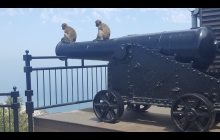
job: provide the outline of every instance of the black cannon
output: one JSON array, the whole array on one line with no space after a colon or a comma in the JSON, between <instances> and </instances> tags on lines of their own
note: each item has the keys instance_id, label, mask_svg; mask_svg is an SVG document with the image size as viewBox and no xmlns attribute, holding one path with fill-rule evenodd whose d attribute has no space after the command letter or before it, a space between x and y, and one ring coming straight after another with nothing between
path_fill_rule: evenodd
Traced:
<instances>
[{"instance_id":1,"label":"black cannon","mask_svg":"<svg viewBox=\"0 0 220 140\"><path fill-rule=\"evenodd\" d=\"M199 28L186 30L136 35L131 35L119 38L116 38L104 41L97 41L77 42L70 44L59 42L56 48L56 56L67 56L68 58L109 61L108 66L108 90L100 90L95 96L93 102L93 109L98 119L105 122L113 122L120 119L124 110L124 105L129 110L142 112L154 105L161 107L167 107L171 108L171 115L172 119L181 131L208 131L213 124L216 118L216 114L220 111L220 81L217 77L209 75L206 71L213 62L219 47L212 30L208 27L201 27Z\"/></svg>"}]
</instances>

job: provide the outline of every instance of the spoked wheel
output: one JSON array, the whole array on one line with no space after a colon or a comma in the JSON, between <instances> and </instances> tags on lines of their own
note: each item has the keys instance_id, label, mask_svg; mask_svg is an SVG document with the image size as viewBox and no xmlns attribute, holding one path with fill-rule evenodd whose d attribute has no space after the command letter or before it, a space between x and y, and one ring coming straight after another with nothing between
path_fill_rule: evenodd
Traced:
<instances>
[{"instance_id":1,"label":"spoked wheel","mask_svg":"<svg viewBox=\"0 0 220 140\"><path fill-rule=\"evenodd\" d=\"M150 105L140 105L134 104L130 104L129 106L129 110L136 112L143 112L150 108L152 106Z\"/></svg>"},{"instance_id":2,"label":"spoked wheel","mask_svg":"<svg viewBox=\"0 0 220 140\"><path fill-rule=\"evenodd\" d=\"M218 112L217 114L216 112L216 116L215 121L218 121L219 123L220 119L220 113Z\"/></svg>"},{"instance_id":3,"label":"spoked wheel","mask_svg":"<svg viewBox=\"0 0 220 140\"><path fill-rule=\"evenodd\" d=\"M95 96L93 102L93 109L98 119L104 122L108 122L109 123L114 122L119 119L122 115L124 111L124 105L123 100L119 93L115 91L105 90L101 90L103 91L99 91Z\"/></svg>"},{"instance_id":4,"label":"spoked wheel","mask_svg":"<svg viewBox=\"0 0 220 140\"><path fill-rule=\"evenodd\" d=\"M176 125L181 131L190 132L201 132L208 131L212 126L215 120L215 116L216 114L214 111L214 109L212 103L206 98L202 95L198 94L186 94L180 97L179 97L173 105L171 109L171 115L172 119Z\"/></svg>"}]
</instances>

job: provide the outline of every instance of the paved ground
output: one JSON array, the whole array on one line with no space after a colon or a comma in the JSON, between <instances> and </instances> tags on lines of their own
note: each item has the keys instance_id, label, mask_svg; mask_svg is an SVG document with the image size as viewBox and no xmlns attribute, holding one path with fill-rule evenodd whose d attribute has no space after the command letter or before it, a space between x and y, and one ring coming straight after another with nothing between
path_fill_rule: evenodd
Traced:
<instances>
[{"instance_id":1,"label":"paved ground","mask_svg":"<svg viewBox=\"0 0 220 140\"><path fill-rule=\"evenodd\" d=\"M35 117L35 131L81 131L113 131L136 132L179 132L179 131L176 126L171 119L170 112L170 108L168 108L152 106L149 110L143 113L136 113L129 111L125 110L123 115L119 121L113 124L106 123L102 122L99 121L95 115L92 108L82 109L84 110L79 110L71 112L51 114L47 115L43 115ZM214 126L210 129L210 132L220 132L220 122L215 122ZM52 124L51 126L49 125Z\"/></svg>"}]
</instances>

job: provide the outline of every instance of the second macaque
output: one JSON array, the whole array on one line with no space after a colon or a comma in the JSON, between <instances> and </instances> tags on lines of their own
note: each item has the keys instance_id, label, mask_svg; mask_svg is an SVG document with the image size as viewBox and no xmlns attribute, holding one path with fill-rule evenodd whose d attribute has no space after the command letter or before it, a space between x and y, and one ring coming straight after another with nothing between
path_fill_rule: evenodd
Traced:
<instances>
[{"instance_id":1,"label":"second macaque","mask_svg":"<svg viewBox=\"0 0 220 140\"><path fill-rule=\"evenodd\" d=\"M109 25L107 25L100 20L96 20L95 22L97 28L98 26L98 31L97 38L93 41L100 40L106 40L110 38L110 28L107 26Z\"/></svg>"}]
</instances>

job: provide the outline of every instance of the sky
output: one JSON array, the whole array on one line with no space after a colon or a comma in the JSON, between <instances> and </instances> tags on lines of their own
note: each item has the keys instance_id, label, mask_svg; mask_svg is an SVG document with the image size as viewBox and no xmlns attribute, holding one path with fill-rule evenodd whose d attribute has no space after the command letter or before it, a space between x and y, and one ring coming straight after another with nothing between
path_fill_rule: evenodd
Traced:
<instances>
[{"instance_id":1,"label":"sky","mask_svg":"<svg viewBox=\"0 0 220 140\"><path fill-rule=\"evenodd\" d=\"M110 38L114 38L121 37L133 34L140 34L189 29L191 28L191 14L188 8L0 8L0 44L0 92L11 92L13 86L17 86L17 89L22 97L25 97L24 92L26 87L25 74L23 70L25 63L23 60L23 55L25 54L25 50L29 50L29 54L33 56L55 56L55 48L63 36L63 31L61 27L61 23L66 23L75 29L77 36L76 42L90 41L96 38L97 34L97 27L95 27L95 20L99 19L110 27L111 31L111 35ZM31 60L31 66L35 67L64 66L64 62L59 60ZM107 62L90 61L86 61L85 64L107 64ZM73 60L69 60L69 65L79 65L81 61ZM1 102L2 97L0 97Z\"/></svg>"}]
</instances>

